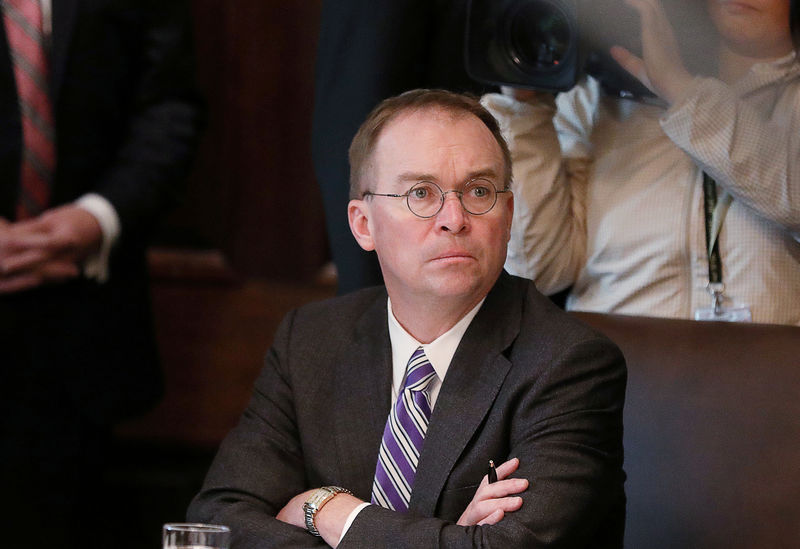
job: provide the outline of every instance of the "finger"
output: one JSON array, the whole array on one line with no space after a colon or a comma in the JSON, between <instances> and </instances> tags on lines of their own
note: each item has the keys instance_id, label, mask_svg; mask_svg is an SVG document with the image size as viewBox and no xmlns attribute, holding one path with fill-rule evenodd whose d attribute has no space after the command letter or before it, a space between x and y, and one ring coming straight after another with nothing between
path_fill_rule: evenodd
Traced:
<instances>
[{"instance_id":1,"label":"finger","mask_svg":"<svg viewBox=\"0 0 800 549\"><path fill-rule=\"evenodd\" d=\"M620 46L612 46L609 51L613 59L624 69L634 77L639 78L639 74L645 71L644 63L642 59L635 55L625 48Z\"/></svg>"},{"instance_id":2,"label":"finger","mask_svg":"<svg viewBox=\"0 0 800 549\"><path fill-rule=\"evenodd\" d=\"M517 494L523 492L528 488L529 484L528 480L523 478L515 478L513 479L507 479L493 483L477 491L475 497L476 501L482 501L505 497L513 494Z\"/></svg>"},{"instance_id":3,"label":"finger","mask_svg":"<svg viewBox=\"0 0 800 549\"><path fill-rule=\"evenodd\" d=\"M515 457L505 462L497 467L496 471L498 480L501 480L507 477L519 468L519 459Z\"/></svg>"},{"instance_id":4,"label":"finger","mask_svg":"<svg viewBox=\"0 0 800 549\"><path fill-rule=\"evenodd\" d=\"M621 46L611 46L610 53L613 59L627 72L652 91L651 83L647 73L646 66L643 60Z\"/></svg>"},{"instance_id":5,"label":"finger","mask_svg":"<svg viewBox=\"0 0 800 549\"><path fill-rule=\"evenodd\" d=\"M51 230L51 225L44 220L42 216L25 219L10 223L10 227L9 227L13 234L37 234L46 233Z\"/></svg>"},{"instance_id":6,"label":"finger","mask_svg":"<svg viewBox=\"0 0 800 549\"><path fill-rule=\"evenodd\" d=\"M32 271L43 264L50 259L50 254L41 250L35 249L8 254L7 256L0 259L0 275L6 277L20 274L25 271Z\"/></svg>"},{"instance_id":7,"label":"finger","mask_svg":"<svg viewBox=\"0 0 800 549\"><path fill-rule=\"evenodd\" d=\"M501 509L497 509L488 516L476 524L481 525L491 525L499 523L504 517L504 511Z\"/></svg>"},{"instance_id":8,"label":"finger","mask_svg":"<svg viewBox=\"0 0 800 549\"><path fill-rule=\"evenodd\" d=\"M46 261L62 261L75 262L81 258L76 252L76 245L72 240L64 235L55 233L47 234L33 234L15 235L10 238L2 239L0 246L0 268L14 272L18 272L25 269L31 269Z\"/></svg>"},{"instance_id":9,"label":"finger","mask_svg":"<svg viewBox=\"0 0 800 549\"><path fill-rule=\"evenodd\" d=\"M521 497L516 496L486 500L477 502L473 500L458 520L457 524L463 526L474 525L488 518L499 510L505 513L516 511L521 507L523 502Z\"/></svg>"},{"instance_id":10,"label":"finger","mask_svg":"<svg viewBox=\"0 0 800 549\"><path fill-rule=\"evenodd\" d=\"M24 231L19 231L15 228L2 240L3 247L9 250L42 249L49 249L57 247L57 242L52 235L45 233L36 233Z\"/></svg>"},{"instance_id":11,"label":"finger","mask_svg":"<svg viewBox=\"0 0 800 549\"><path fill-rule=\"evenodd\" d=\"M648 16L665 14L666 12L662 3L658 0L625 0L626 4L643 15L648 15Z\"/></svg>"},{"instance_id":12,"label":"finger","mask_svg":"<svg viewBox=\"0 0 800 549\"><path fill-rule=\"evenodd\" d=\"M507 483L507 477L515 472L518 468L520 463L518 458L511 458L496 468L497 479L499 480L489 485L487 475L484 475L475 495L475 500L483 500L495 497L502 497L514 493L518 493L527 489L528 483L526 479L512 479L515 481L524 481L518 482Z\"/></svg>"},{"instance_id":13,"label":"finger","mask_svg":"<svg viewBox=\"0 0 800 549\"><path fill-rule=\"evenodd\" d=\"M505 513L513 512L519 509L522 505L523 501L521 497L516 496L507 497L488 500L480 502L475 505L471 513L475 519L473 523L477 523L490 515L497 510L501 510Z\"/></svg>"},{"instance_id":14,"label":"finger","mask_svg":"<svg viewBox=\"0 0 800 549\"><path fill-rule=\"evenodd\" d=\"M13 293L39 286L42 282L42 277L40 273L35 272L33 273L28 273L5 279L0 280L0 294L6 294Z\"/></svg>"},{"instance_id":15,"label":"finger","mask_svg":"<svg viewBox=\"0 0 800 549\"><path fill-rule=\"evenodd\" d=\"M651 19L655 12L655 8L651 3L644 0L625 0L625 2L628 6L636 11L642 19L642 24L647 20L651 20Z\"/></svg>"},{"instance_id":16,"label":"finger","mask_svg":"<svg viewBox=\"0 0 800 549\"><path fill-rule=\"evenodd\" d=\"M50 282L58 282L79 276L81 272L79 267L75 263L68 261L49 261L31 270L27 270L14 275L8 275L0 278L0 293L10 293L32 288Z\"/></svg>"},{"instance_id":17,"label":"finger","mask_svg":"<svg viewBox=\"0 0 800 549\"><path fill-rule=\"evenodd\" d=\"M661 5L657 2L650 0L626 0L626 3L637 12L640 18L641 32L641 37L643 48L647 49L648 44L654 45L658 45L670 39L672 31L669 21Z\"/></svg>"},{"instance_id":18,"label":"finger","mask_svg":"<svg viewBox=\"0 0 800 549\"><path fill-rule=\"evenodd\" d=\"M526 479L506 479L478 489L472 499L471 505L478 505L496 500L513 496L525 492L529 486L529 481Z\"/></svg>"}]
</instances>

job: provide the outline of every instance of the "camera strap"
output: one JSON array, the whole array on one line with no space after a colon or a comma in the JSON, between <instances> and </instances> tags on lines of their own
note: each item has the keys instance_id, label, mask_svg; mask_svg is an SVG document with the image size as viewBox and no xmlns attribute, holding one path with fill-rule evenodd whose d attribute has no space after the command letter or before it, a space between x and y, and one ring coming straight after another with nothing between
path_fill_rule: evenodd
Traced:
<instances>
[{"instance_id":1,"label":"camera strap","mask_svg":"<svg viewBox=\"0 0 800 549\"><path fill-rule=\"evenodd\" d=\"M705 230L708 258L708 289L711 294L713 308L716 313L720 313L722 304L724 289L722 266L719 251L719 243L718 236L732 199L730 193L724 193L721 199L718 199L715 180L704 171L703 181Z\"/></svg>"}]
</instances>

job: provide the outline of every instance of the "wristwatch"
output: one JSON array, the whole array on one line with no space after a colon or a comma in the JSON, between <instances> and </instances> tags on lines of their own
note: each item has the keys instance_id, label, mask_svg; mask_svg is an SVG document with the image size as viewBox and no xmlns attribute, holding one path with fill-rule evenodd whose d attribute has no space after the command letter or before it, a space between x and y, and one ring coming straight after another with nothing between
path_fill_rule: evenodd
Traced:
<instances>
[{"instance_id":1,"label":"wristwatch","mask_svg":"<svg viewBox=\"0 0 800 549\"><path fill-rule=\"evenodd\" d=\"M307 531L312 534L319 537L320 534L315 525L314 520L316 513L337 494L342 493L352 494L351 490L336 486L324 486L315 491L303 505L304 514Z\"/></svg>"}]
</instances>

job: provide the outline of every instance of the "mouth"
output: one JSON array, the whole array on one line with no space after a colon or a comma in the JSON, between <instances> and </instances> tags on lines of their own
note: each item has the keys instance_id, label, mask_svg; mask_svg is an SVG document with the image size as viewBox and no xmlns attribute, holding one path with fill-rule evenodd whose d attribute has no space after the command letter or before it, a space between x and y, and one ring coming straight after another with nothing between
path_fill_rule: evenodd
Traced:
<instances>
[{"instance_id":1,"label":"mouth","mask_svg":"<svg viewBox=\"0 0 800 549\"><path fill-rule=\"evenodd\" d=\"M439 261L450 262L470 260L475 260L474 256L464 251L448 251L440 254L434 257L432 261Z\"/></svg>"}]
</instances>

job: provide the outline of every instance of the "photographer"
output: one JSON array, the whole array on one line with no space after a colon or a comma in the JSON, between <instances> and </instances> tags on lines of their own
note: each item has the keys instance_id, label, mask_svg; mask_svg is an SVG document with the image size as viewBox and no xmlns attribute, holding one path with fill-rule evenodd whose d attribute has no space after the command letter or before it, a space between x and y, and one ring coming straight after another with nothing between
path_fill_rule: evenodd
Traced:
<instances>
[{"instance_id":1,"label":"photographer","mask_svg":"<svg viewBox=\"0 0 800 549\"><path fill-rule=\"evenodd\" d=\"M616 60L664 101L665 107L602 96L598 82L590 78L554 99L545 93L514 90L484 96L484 102L504 127L514 159L515 213L506 267L511 273L533 278L541 290L548 294L571 287L566 306L571 309L655 316L800 324L800 177L800 64L798 60L800 13L797 0L748 0L736 3L706 0L716 34L716 73L711 77L692 75L685 69L671 28L659 0L625 0L640 15L643 50L642 59L617 46L610 52ZM716 311L708 287L717 290Z\"/></svg>"}]
</instances>

